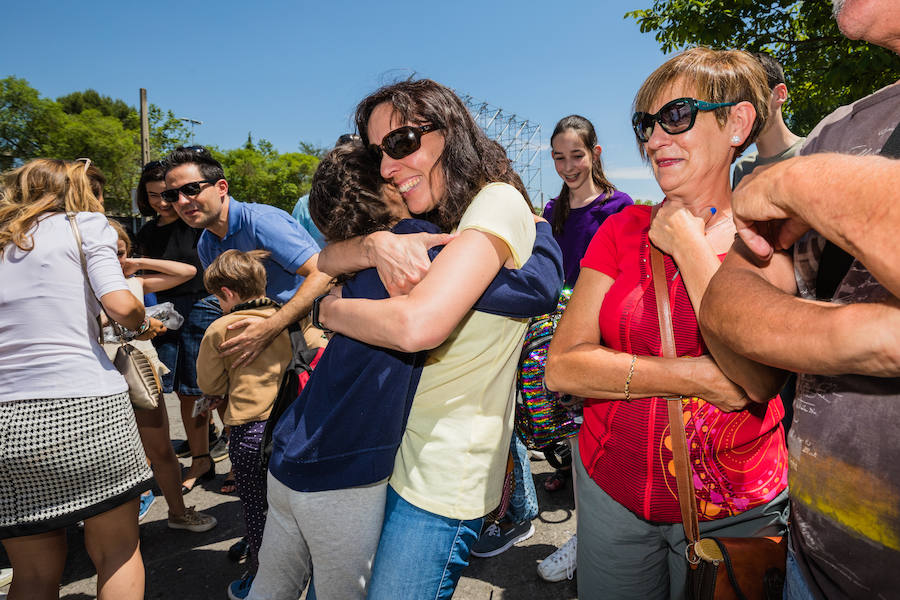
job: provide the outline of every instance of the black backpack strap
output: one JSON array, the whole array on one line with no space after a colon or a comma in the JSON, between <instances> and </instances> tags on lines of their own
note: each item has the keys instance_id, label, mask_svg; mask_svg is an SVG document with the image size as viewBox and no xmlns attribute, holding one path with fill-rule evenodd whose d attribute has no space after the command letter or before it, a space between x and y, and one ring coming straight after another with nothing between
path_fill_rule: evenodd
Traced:
<instances>
[{"instance_id":1,"label":"black backpack strap","mask_svg":"<svg viewBox=\"0 0 900 600\"><path fill-rule=\"evenodd\" d=\"M855 258L832 242L827 241L820 258L816 281L816 297L820 300L828 300L832 299L838 287L848 272ZM900 123L893 131L879 153L879 155L895 159L900 158Z\"/></svg>"},{"instance_id":2,"label":"black backpack strap","mask_svg":"<svg viewBox=\"0 0 900 600\"><path fill-rule=\"evenodd\" d=\"M273 448L273 433L279 419L300 394L299 374L304 371L311 374L313 369L311 364L318 350L307 346L302 330L297 323L293 323L287 327L291 342L293 355L283 374L275 400L264 430L260 453L260 469L265 473Z\"/></svg>"}]
</instances>

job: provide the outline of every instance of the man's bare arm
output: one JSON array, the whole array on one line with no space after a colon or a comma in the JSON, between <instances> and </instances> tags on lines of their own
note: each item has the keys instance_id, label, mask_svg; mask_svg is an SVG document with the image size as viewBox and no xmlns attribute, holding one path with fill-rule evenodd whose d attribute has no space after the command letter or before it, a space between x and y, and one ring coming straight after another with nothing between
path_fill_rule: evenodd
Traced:
<instances>
[{"instance_id":1,"label":"man's bare arm","mask_svg":"<svg viewBox=\"0 0 900 600\"><path fill-rule=\"evenodd\" d=\"M724 343L740 354L758 362L790 371L833 375L851 373L888 377L900 376L900 303L895 298L883 303L868 303L841 305L802 299L794 296L786 286L785 270L791 264L785 261L774 270L766 271L770 263L760 264L741 241L737 241L720 269L712 279L703 299L700 312L700 324L705 339L714 339L714 343Z\"/></svg>"},{"instance_id":2,"label":"man's bare arm","mask_svg":"<svg viewBox=\"0 0 900 600\"><path fill-rule=\"evenodd\" d=\"M861 261L877 280L895 296L900 296L900 237L900 208L896 201L900 183L900 161L878 156L854 156L835 154L817 154L783 161L744 179L734 193L733 206L738 232L753 252L762 257L770 256L771 250L788 249L806 230L814 229Z\"/></svg>"},{"instance_id":3,"label":"man's bare arm","mask_svg":"<svg viewBox=\"0 0 900 600\"><path fill-rule=\"evenodd\" d=\"M297 270L297 274L303 275L305 279L292 298L270 317L265 319L250 316L228 326L229 330L246 327L240 334L225 341L219 348L222 355L239 354L238 358L232 364L232 368L252 362L278 334L290 324L296 322L309 313L313 300L318 296L327 292L331 284L331 276L320 271L316 266L318 258L318 254L311 257Z\"/></svg>"}]
</instances>

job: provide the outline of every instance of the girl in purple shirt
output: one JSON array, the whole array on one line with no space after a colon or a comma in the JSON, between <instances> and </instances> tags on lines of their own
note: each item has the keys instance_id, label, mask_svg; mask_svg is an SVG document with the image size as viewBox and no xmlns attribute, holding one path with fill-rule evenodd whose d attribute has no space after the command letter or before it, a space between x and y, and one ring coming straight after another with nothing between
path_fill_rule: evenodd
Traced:
<instances>
[{"instance_id":1,"label":"girl in purple shirt","mask_svg":"<svg viewBox=\"0 0 900 600\"><path fill-rule=\"evenodd\" d=\"M601 162L601 151L594 128L589 119L576 115L569 115L558 122L551 137L552 156L556 170L563 181L562 189L558 197L548 202L542 216L552 224L554 237L563 251L565 285L568 289L574 287L580 268L580 262L592 237L602 222L609 216L634 203L628 195L617 190L604 175Z\"/></svg>"},{"instance_id":2,"label":"girl in purple shirt","mask_svg":"<svg viewBox=\"0 0 900 600\"><path fill-rule=\"evenodd\" d=\"M556 171L564 182L559 196L546 204L542 216L551 223L554 237L562 250L565 281L565 288L573 288L580 272L580 262L594 234L607 217L634 203L628 195L617 190L604 174L601 162L601 150L594 127L588 119L578 115L569 115L558 122L551 136L552 155ZM559 581L572 577L576 562L576 539L575 535L538 566L539 575L547 581ZM545 489L551 492L563 489L572 467L565 467L558 470L544 482ZM570 456L578 456L574 448Z\"/></svg>"}]
</instances>

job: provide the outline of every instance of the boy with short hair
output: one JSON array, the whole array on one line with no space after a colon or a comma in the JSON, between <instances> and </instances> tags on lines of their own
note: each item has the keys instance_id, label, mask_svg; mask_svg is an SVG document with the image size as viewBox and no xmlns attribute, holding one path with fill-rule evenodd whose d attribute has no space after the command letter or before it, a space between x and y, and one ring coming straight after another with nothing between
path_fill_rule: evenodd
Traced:
<instances>
[{"instance_id":1,"label":"boy with short hair","mask_svg":"<svg viewBox=\"0 0 900 600\"><path fill-rule=\"evenodd\" d=\"M224 252L211 263L204 273L204 286L218 298L224 315L212 323L204 334L197 360L198 385L207 396L227 396L222 421L231 427L229 450L238 495L242 504L249 548L247 575L229 585L229 598L245 598L258 568L258 554L265 524L267 507L265 474L259 470L259 455L266 423L273 406L284 371L292 357L292 348L288 332L284 329L251 363L231 368L238 355L220 356L219 347L228 338L238 334L241 330L229 331L227 326L248 317L268 318L281 307L278 303L266 297L266 272L263 262L270 254L263 250L244 252L232 249Z\"/></svg>"}]
</instances>

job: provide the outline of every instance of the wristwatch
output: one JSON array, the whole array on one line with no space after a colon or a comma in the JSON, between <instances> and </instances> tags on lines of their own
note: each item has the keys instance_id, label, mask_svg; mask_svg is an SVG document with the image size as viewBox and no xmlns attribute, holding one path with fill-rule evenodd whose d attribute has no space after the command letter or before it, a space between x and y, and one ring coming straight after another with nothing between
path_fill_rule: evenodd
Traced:
<instances>
[{"instance_id":1,"label":"wristwatch","mask_svg":"<svg viewBox=\"0 0 900 600\"><path fill-rule=\"evenodd\" d=\"M311 318L313 326L322 330L326 333L333 333L332 331L322 324L319 320L319 315L320 301L329 295L329 293L325 293L315 298L312 305Z\"/></svg>"}]
</instances>

